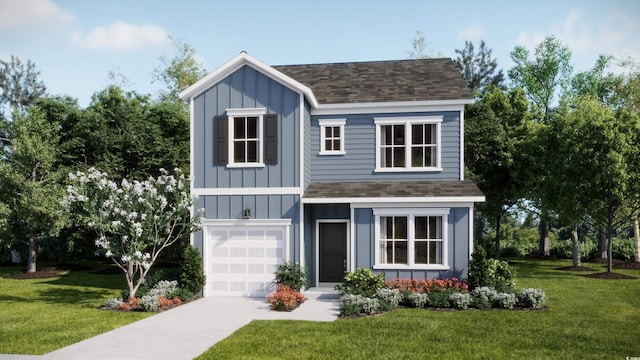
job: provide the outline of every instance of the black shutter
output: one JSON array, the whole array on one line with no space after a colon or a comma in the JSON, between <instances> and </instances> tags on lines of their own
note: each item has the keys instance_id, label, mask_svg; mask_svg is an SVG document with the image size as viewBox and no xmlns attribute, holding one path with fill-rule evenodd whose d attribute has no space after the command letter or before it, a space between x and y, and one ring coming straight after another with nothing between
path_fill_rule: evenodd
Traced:
<instances>
[{"instance_id":1,"label":"black shutter","mask_svg":"<svg viewBox=\"0 0 640 360\"><path fill-rule=\"evenodd\" d=\"M228 157L227 155L228 151L227 136L228 116L214 116L214 122L215 134L214 153L215 165L226 165L228 162Z\"/></svg>"},{"instance_id":2,"label":"black shutter","mask_svg":"<svg viewBox=\"0 0 640 360\"><path fill-rule=\"evenodd\" d=\"M278 118L277 114L268 114L264 116L264 163L270 165L277 164L278 160Z\"/></svg>"}]
</instances>

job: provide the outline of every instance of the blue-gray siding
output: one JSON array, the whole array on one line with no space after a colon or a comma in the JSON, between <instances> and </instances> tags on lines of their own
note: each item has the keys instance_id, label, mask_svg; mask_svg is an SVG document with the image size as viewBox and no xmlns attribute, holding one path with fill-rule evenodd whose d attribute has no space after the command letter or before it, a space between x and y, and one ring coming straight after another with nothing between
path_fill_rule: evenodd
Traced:
<instances>
[{"instance_id":1,"label":"blue-gray siding","mask_svg":"<svg viewBox=\"0 0 640 360\"><path fill-rule=\"evenodd\" d=\"M304 106L304 119L303 123L304 129L304 181L303 188L306 189L311 180L311 142L311 122L310 107L309 103L305 101Z\"/></svg>"},{"instance_id":2,"label":"blue-gray siding","mask_svg":"<svg viewBox=\"0 0 640 360\"><path fill-rule=\"evenodd\" d=\"M245 66L205 91L194 99L194 184L195 188L264 187L300 187L300 128L301 124L299 94L248 66ZM260 168L228 168L223 165L215 165L215 130L213 120L216 115L223 115L228 108L266 108L268 113L278 114L278 163Z\"/></svg>"},{"instance_id":3,"label":"blue-gray siding","mask_svg":"<svg viewBox=\"0 0 640 360\"><path fill-rule=\"evenodd\" d=\"M446 112L379 114L367 114L324 116L311 116L311 142L310 146L311 168L311 182L359 181L385 181L402 179L407 180L460 180L460 112ZM441 156L442 172L395 172L375 173L376 149L375 129L374 118L408 116L431 116L440 115L444 116L441 131ZM318 155L320 148L320 129L318 120L329 118L346 118L345 133L345 149L346 155Z\"/></svg>"}]
</instances>

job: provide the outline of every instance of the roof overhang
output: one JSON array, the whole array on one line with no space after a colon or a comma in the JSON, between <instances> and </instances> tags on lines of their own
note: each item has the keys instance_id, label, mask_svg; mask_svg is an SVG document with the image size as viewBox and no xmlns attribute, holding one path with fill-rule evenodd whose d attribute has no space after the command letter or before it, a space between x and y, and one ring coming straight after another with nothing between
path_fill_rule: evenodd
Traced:
<instances>
[{"instance_id":1,"label":"roof overhang","mask_svg":"<svg viewBox=\"0 0 640 360\"><path fill-rule=\"evenodd\" d=\"M225 63L214 71L180 93L179 96L183 101L188 101L192 98L196 97L207 89L214 85L244 66L249 66L287 87L305 96L313 108L318 107L318 103L311 89L290 77L282 73L270 66L249 55L245 52L242 52Z\"/></svg>"},{"instance_id":2,"label":"roof overhang","mask_svg":"<svg viewBox=\"0 0 640 360\"><path fill-rule=\"evenodd\" d=\"M385 102L355 103L321 104L311 110L311 115L355 114L374 113L382 113L405 112L409 111L413 112L436 111L463 111L465 105L475 103L474 99L460 99L458 100L441 100L419 101Z\"/></svg>"},{"instance_id":3,"label":"roof overhang","mask_svg":"<svg viewBox=\"0 0 640 360\"><path fill-rule=\"evenodd\" d=\"M378 204L392 203L415 204L457 203L466 204L486 201L484 196L467 196L465 197L347 197L325 198L302 198L302 203L307 204L349 203L350 204L369 204L373 203Z\"/></svg>"}]
</instances>

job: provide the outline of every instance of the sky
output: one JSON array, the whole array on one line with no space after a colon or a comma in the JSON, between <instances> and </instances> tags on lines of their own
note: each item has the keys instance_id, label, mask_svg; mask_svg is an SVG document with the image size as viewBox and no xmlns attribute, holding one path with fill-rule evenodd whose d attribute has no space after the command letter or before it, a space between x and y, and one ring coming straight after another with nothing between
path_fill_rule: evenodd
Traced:
<instances>
[{"instance_id":1,"label":"sky","mask_svg":"<svg viewBox=\"0 0 640 360\"><path fill-rule=\"evenodd\" d=\"M575 72L592 68L599 54L610 54L620 58L630 56L640 62L640 0L539 0L533 1L511 0L458 0L384 1L332 0L312 1L266 0L262 1L128 0L0 0L0 60L8 61L12 55L34 62L50 95L67 95L77 99L82 107L89 105L93 94L114 83L109 74L117 74L117 82L126 89L154 96L164 85L153 81L153 71L161 65L160 57L171 58L177 54L168 36L177 38L193 47L209 73L243 51L269 65L407 59L418 30L422 32L428 44L425 53L439 57L456 57L455 49L463 49L466 41L484 41L505 73L514 65L509 56L515 46L521 45L531 50L547 36L553 35L570 48Z\"/></svg>"}]
</instances>

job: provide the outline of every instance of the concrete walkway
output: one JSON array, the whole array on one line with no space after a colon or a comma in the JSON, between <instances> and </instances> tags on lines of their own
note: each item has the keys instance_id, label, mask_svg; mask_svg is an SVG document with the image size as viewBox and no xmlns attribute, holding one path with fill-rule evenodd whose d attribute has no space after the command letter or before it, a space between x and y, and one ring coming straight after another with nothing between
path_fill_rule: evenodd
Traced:
<instances>
[{"instance_id":1,"label":"concrete walkway","mask_svg":"<svg viewBox=\"0 0 640 360\"><path fill-rule=\"evenodd\" d=\"M339 313L338 295L328 290L328 292L311 289L304 294L308 300L292 312L281 312L271 311L264 299L258 299L235 297L217 297L203 298L142 320L41 356L15 355L0 355L0 360L107 360L124 359L128 360L191 359L201 354L214 344L230 335L238 329L253 320L289 320L334 321Z\"/></svg>"}]
</instances>

